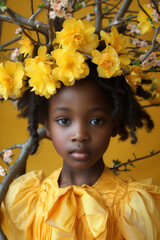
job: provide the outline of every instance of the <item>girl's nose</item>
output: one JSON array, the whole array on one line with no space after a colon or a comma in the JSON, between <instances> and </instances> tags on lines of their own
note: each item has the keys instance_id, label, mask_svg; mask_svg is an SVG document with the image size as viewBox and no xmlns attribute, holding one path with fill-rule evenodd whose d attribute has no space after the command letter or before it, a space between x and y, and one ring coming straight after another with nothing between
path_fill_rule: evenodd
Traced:
<instances>
[{"instance_id":1,"label":"girl's nose","mask_svg":"<svg viewBox=\"0 0 160 240\"><path fill-rule=\"evenodd\" d=\"M72 137L72 141L83 142L88 142L90 138L88 130L88 127L83 125L84 124L77 124L76 127L75 125L73 130L74 130Z\"/></svg>"}]
</instances>

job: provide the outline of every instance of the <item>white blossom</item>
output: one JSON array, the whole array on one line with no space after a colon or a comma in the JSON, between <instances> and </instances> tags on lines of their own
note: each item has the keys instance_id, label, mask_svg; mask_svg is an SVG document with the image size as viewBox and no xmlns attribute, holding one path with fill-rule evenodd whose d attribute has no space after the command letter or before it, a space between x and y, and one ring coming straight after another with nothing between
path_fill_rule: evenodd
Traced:
<instances>
[{"instance_id":1,"label":"white blossom","mask_svg":"<svg viewBox=\"0 0 160 240\"><path fill-rule=\"evenodd\" d=\"M0 176L5 176L6 174L6 173L5 169L1 166L0 167Z\"/></svg>"}]
</instances>

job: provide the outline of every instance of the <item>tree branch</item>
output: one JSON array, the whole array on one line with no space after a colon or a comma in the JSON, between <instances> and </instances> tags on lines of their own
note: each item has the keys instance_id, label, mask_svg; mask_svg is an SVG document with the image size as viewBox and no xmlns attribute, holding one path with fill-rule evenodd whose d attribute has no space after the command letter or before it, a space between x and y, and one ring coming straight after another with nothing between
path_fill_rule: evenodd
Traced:
<instances>
[{"instance_id":1,"label":"tree branch","mask_svg":"<svg viewBox=\"0 0 160 240\"><path fill-rule=\"evenodd\" d=\"M142 108L152 107L156 106L154 107L160 106L160 103L155 104L143 105Z\"/></svg>"},{"instance_id":2,"label":"tree branch","mask_svg":"<svg viewBox=\"0 0 160 240\"><path fill-rule=\"evenodd\" d=\"M32 22L38 14L44 10L44 8L39 8L28 20L28 21Z\"/></svg>"},{"instance_id":3,"label":"tree branch","mask_svg":"<svg viewBox=\"0 0 160 240\"><path fill-rule=\"evenodd\" d=\"M153 4L158 14L160 15L160 12L158 7L155 1L153 0L150 1L153 3Z\"/></svg>"},{"instance_id":4,"label":"tree branch","mask_svg":"<svg viewBox=\"0 0 160 240\"><path fill-rule=\"evenodd\" d=\"M17 145L17 147L21 147L21 151L18 158L14 164L14 165L11 166L10 170L7 174L5 178L3 180L1 184L0 182L0 204L1 204L3 200L8 189L9 184L10 184L20 171L22 171L25 167L26 161L29 155L30 155L30 151L32 146L32 139L30 138L23 144ZM44 138L47 138L44 127L43 127L38 130L39 137L39 141ZM12 147L13 149L13 146Z\"/></svg>"},{"instance_id":5,"label":"tree branch","mask_svg":"<svg viewBox=\"0 0 160 240\"><path fill-rule=\"evenodd\" d=\"M53 31L52 21L51 20L49 14L50 10L50 6L48 3L47 12L47 20L48 26L49 38L48 47L50 47L53 41L54 36Z\"/></svg>"},{"instance_id":6,"label":"tree branch","mask_svg":"<svg viewBox=\"0 0 160 240\"><path fill-rule=\"evenodd\" d=\"M156 39L156 38L158 34L160 29L160 25L156 28L154 37L152 41L152 45L148 52L147 53L144 57L144 58L140 60L140 63L144 62L148 56L152 53L155 47Z\"/></svg>"},{"instance_id":7,"label":"tree branch","mask_svg":"<svg viewBox=\"0 0 160 240\"><path fill-rule=\"evenodd\" d=\"M32 140L30 137L25 143L21 145L21 149L22 148L17 160L16 161L10 168L10 170L5 177L0 185L0 206L7 192L9 186L15 177L20 173L24 172L24 171L26 164L27 159L30 154L30 152L32 145ZM43 138L47 138L45 130L45 128L43 127L38 130L39 137L39 141L43 139ZM7 239L4 234L0 226L0 240L7 240Z\"/></svg>"},{"instance_id":8,"label":"tree branch","mask_svg":"<svg viewBox=\"0 0 160 240\"><path fill-rule=\"evenodd\" d=\"M160 153L160 149L159 151L153 153L149 155L148 155L138 158L134 157L136 158L134 160L130 160L130 159L126 162L120 164L110 168L110 170L111 170L114 171L112 170L116 171L114 170L118 171L120 167L125 166L129 164L131 164L137 161L138 161L152 157Z\"/></svg>"},{"instance_id":9,"label":"tree branch","mask_svg":"<svg viewBox=\"0 0 160 240\"><path fill-rule=\"evenodd\" d=\"M98 1L100 0L96 0L94 1L95 5L94 7L95 17L95 33L99 34L100 31L102 26L102 9L101 2Z\"/></svg>"},{"instance_id":10,"label":"tree branch","mask_svg":"<svg viewBox=\"0 0 160 240\"><path fill-rule=\"evenodd\" d=\"M21 36L19 36L7 42L0 45L0 47L1 49L17 41L21 39Z\"/></svg>"},{"instance_id":11,"label":"tree branch","mask_svg":"<svg viewBox=\"0 0 160 240\"><path fill-rule=\"evenodd\" d=\"M33 1L34 0L31 0L31 10L32 16L34 14Z\"/></svg>"},{"instance_id":12,"label":"tree branch","mask_svg":"<svg viewBox=\"0 0 160 240\"><path fill-rule=\"evenodd\" d=\"M9 49L6 48L4 49L0 49L0 52L4 52L11 51L15 50L15 48L7 48Z\"/></svg>"},{"instance_id":13,"label":"tree branch","mask_svg":"<svg viewBox=\"0 0 160 240\"><path fill-rule=\"evenodd\" d=\"M113 11L116 7L117 9L117 7L121 2L121 0L119 0L119 2L112 7L107 13L108 14L112 12L112 9Z\"/></svg>"},{"instance_id":14,"label":"tree branch","mask_svg":"<svg viewBox=\"0 0 160 240\"><path fill-rule=\"evenodd\" d=\"M114 20L118 20L123 17L126 12L128 9L132 1L133 0L124 0L116 16L115 16Z\"/></svg>"},{"instance_id":15,"label":"tree branch","mask_svg":"<svg viewBox=\"0 0 160 240\"><path fill-rule=\"evenodd\" d=\"M8 8L7 11L7 13L11 16L5 16L7 15L0 14L0 20L1 20L17 24L19 27L19 24L28 26L32 28L33 30L37 30L38 31L44 35L47 35L48 33L47 24L45 24L37 20L31 21L29 21L29 19L23 16L22 16L19 14Z\"/></svg>"}]
</instances>

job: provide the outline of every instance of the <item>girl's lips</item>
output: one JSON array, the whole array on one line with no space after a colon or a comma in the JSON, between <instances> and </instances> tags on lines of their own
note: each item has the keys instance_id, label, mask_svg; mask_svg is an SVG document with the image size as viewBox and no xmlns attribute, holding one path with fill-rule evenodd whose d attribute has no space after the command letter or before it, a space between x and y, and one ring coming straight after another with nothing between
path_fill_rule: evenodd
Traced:
<instances>
[{"instance_id":1,"label":"girl's lips","mask_svg":"<svg viewBox=\"0 0 160 240\"><path fill-rule=\"evenodd\" d=\"M74 159L79 160L84 160L89 157L90 154L87 152L80 152L76 151L78 152L74 151L76 152L72 152L71 155Z\"/></svg>"}]
</instances>

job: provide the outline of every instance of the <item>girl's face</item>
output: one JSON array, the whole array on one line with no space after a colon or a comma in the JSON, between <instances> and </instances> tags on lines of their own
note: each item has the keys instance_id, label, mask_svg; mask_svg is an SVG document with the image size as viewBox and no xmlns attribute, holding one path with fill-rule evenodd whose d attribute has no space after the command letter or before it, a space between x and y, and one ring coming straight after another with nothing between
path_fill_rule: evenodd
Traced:
<instances>
[{"instance_id":1,"label":"girl's face","mask_svg":"<svg viewBox=\"0 0 160 240\"><path fill-rule=\"evenodd\" d=\"M50 100L49 107L49 112L48 119L46 123L47 135L50 137L57 152L60 154L64 161L72 167L78 169L86 169L92 166L99 160L100 160L108 147L110 140L113 131L114 125L113 121L111 117L111 107L110 103L107 99L102 90L94 83L90 80L85 80L77 81L74 86L68 87L63 87L59 90L57 94L53 96Z\"/></svg>"}]
</instances>

